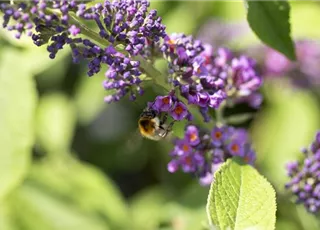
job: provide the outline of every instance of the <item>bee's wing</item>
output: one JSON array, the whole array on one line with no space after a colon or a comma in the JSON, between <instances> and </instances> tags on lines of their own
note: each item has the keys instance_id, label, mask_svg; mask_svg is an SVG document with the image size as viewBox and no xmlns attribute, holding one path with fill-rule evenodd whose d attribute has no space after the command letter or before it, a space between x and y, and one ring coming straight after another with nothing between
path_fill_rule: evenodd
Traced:
<instances>
[{"instance_id":1,"label":"bee's wing","mask_svg":"<svg viewBox=\"0 0 320 230\"><path fill-rule=\"evenodd\" d=\"M138 129L136 129L133 133L132 132L123 146L122 149L123 147L124 152L130 153L134 153L139 149L141 148L143 138L140 133Z\"/></svg>"}]
</instances>

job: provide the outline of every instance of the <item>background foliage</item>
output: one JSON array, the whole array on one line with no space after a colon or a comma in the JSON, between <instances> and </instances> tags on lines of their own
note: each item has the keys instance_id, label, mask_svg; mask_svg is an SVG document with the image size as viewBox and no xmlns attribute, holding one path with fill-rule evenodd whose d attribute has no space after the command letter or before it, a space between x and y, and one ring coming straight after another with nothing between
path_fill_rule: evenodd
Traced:
<instances>
[{"instance_id":1,"label":"background foliage","mask_svg":"<svg viewBox=\"0 0 320 230\"><path fill-rule=\"evenodd\" d=\"M194 179L181 173L171 175L166 171L167 155L171 147L170 141L154 142L140 138L136 131L137 118L148 100L152 100L157 88L150 87L144 97L134 103L124 100L116 104L106 105L103 101L104 91L102 86L103 72L91 79L86 76L85 63L75 65L71 63L70 53L66 50L53 61L49 59L45 48L36 48L26 39L15 41L10 34L1 29L0 34L0 185L0 230L103 229L203 229L206 225L206 202L209 188L200 187ZM284 168L285 162L298 156L300 148L309 144L315 132L319 127L319 99L318 92L293 88L284 78L267 80L263 90L266 101L255 119L245 124L251 131L254 146L257 151L257 170L266 177L277 190L277 229L317 229L317 221L304 211L303 207L296 207L289 199L283 187L286 180ZM242 2L162 2L154 1L151 6L159 11L168 29L168 33L175 32L197 35L207 33L208 40L214 36L216 44L228 46L243 51L262 44L246 27L246 13ZM316 2L291 2L291 27L293 38L320 39L320 30L315 29L314 22L320 21L320 4ZM229 24L244 25L244 30L235 30L226 35L226 39L219 40L217 31ZM176 135L182 132L183 123L175 126ZM205 30L203 26L209 21L213 21Z\"/></svg>"}]
</instances>

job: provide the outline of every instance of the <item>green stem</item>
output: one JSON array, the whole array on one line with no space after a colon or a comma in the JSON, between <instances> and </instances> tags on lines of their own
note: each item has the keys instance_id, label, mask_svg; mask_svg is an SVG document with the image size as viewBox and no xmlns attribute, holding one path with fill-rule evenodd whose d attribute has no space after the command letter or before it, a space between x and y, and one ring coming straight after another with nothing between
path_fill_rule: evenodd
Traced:
<instances>
[{"instance_id":1,"label":"green stem","mask_svg":"<svg viewBox=\"0 0 320 230\"><path fill-rule=\"evenodd\" d=\"M100 45L107 46L111 45L111 44L108 40L101 38L99 34L92 30L84 24L79 21L74 13L71 13L69 14L70 18L70 23L75 25L76 27L80 28L82 34L90 38L100 44ZM117 44L112 44L114 45L116 50L125 54L127 54L121 47L120 49L117 45L119 44L115 43Z\"/></svg>"},{"instance_id":2,"label":"green stem","mask_svg":"<svg viewBox=\"0 0 320 230\"><path fill-rule=\"evenodd\" d=\"M221 104L219 108L216 111L215 109L216 115L216 125L221 126L225 124L224 116L223 112L224 114L224 108L225 108L224 104Z\"/></svg>"}]
</instances>

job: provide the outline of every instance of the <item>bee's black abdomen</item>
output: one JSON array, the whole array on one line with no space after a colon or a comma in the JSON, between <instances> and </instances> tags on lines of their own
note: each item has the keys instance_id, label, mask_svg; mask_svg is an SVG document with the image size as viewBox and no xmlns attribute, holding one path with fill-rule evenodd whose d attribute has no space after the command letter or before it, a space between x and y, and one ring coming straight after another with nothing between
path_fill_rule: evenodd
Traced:
<instances>
[{"instance_id":1,"label":"bee's black abdomen","mask_svg":"<svg viewBox=\"0 0 320 230\"><path fill-rule=\"evenodd\" d=\"M155 110L150 110L152 109L148 110L147 110L143 112L140 116L141 117L151 118L151 119L156 117L157 113Z\"/></svg>"}]
</instances>

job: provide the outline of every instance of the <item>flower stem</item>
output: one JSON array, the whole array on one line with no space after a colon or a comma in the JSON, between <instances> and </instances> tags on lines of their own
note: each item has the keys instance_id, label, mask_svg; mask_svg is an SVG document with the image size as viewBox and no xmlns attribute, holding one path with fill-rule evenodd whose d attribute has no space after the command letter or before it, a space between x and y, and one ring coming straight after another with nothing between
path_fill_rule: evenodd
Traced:
<instances>
[{"instance_id":1,"label":"flower stem","mask_svg":"<svg viewBox=\"0 0 320 230\"><path fill-rule=\"evenodd\" d=\"M219 108L215 110L216 114L216 125L221 126L225 124L224 115L224 108L225 108L224 104L221 104Z\"/></svg>"}]
</instances>

